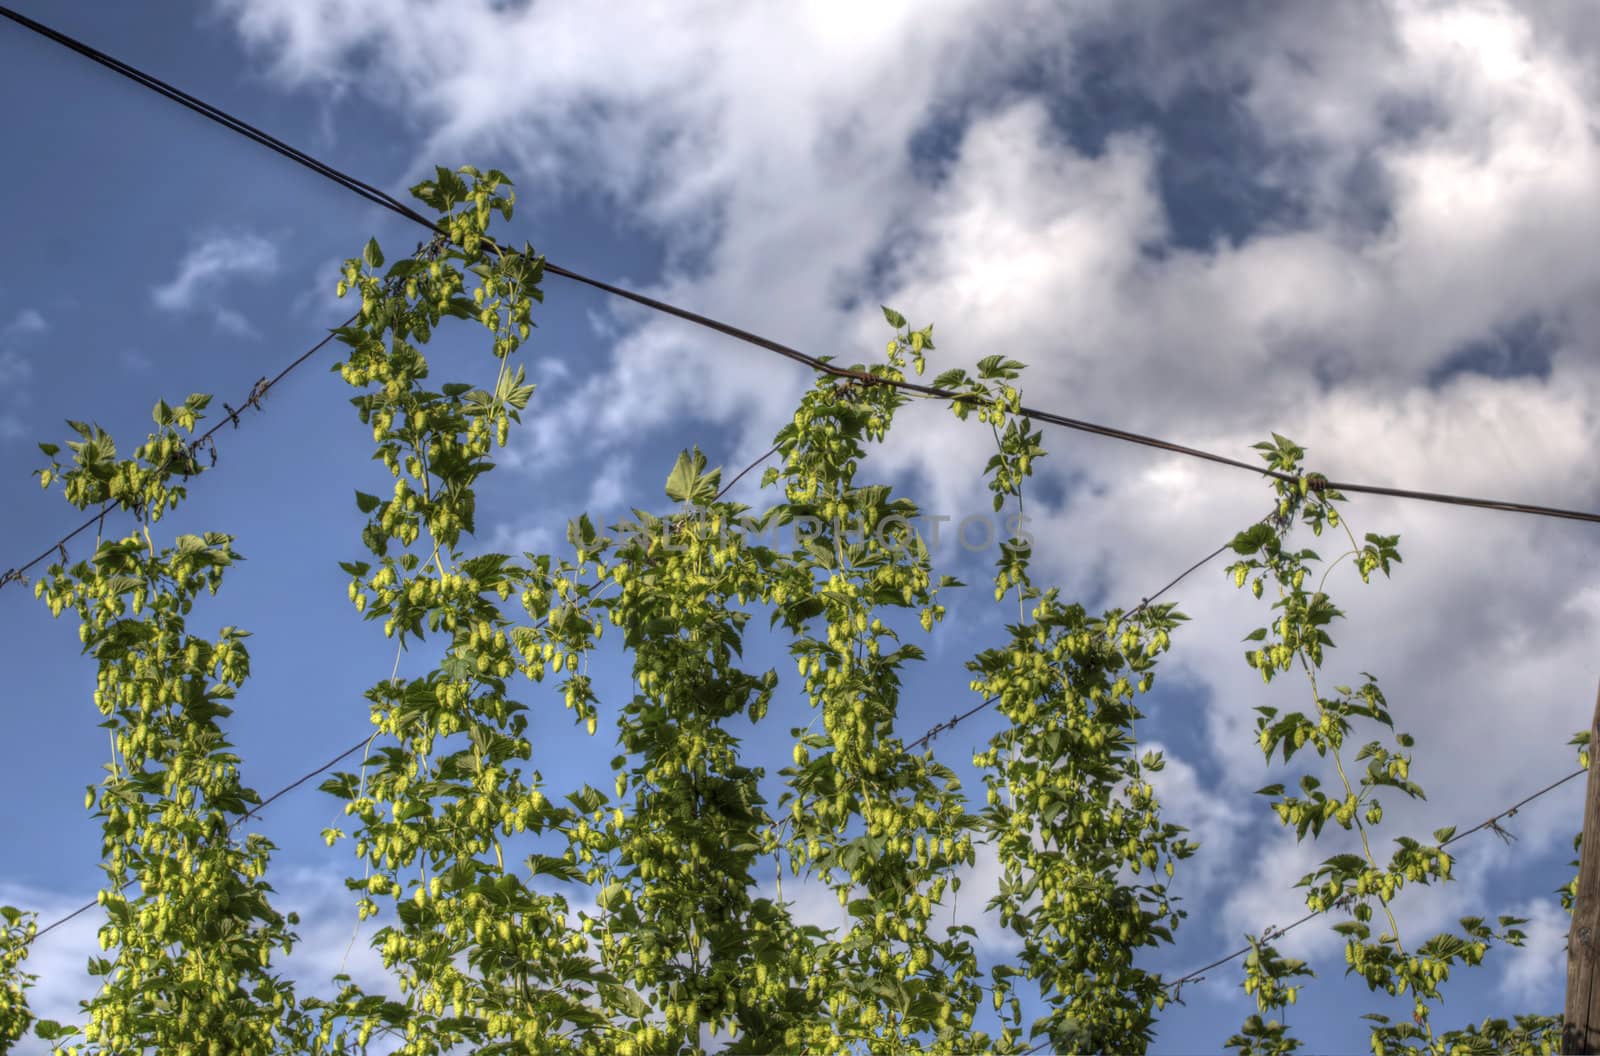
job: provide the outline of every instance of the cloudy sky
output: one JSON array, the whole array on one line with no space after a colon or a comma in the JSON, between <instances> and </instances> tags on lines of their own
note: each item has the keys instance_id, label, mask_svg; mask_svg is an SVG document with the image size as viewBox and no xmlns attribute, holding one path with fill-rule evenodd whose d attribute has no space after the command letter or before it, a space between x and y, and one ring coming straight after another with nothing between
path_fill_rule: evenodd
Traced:
<instances>
[{"instance_id":1,"label":"cloudy sky","mask_svg":"<svg viewBox=\"0 0 1600 1056\"><path fill-rule=\"evenodd\" d=\"M510 235L562 263L823 354L864 360L887 339L879 303L937 327L936 370L1000 352L1026 362L1027 403L1238 456L1273 429L1309 447L1311 468L1346 479L1600 511L1600 138L1600 9L1585 3L996 3L746 5L707 0L630 8L603 21L582 4L222 0L136 9L104 3L16 5L398 194L438 164L504 168L520 192ZM142 438L154 400L210 391L232 403L348 313L332 296L338 263L372 235L404 252L419 235L338 188L20 29L0 24L1 129L11 147L8 263L0 271L0 466L9 485L0 568L30 559L76 521L31 482L39 440L60 441L69 416ZM1342 681L1375 672L1402 727L1417 735L1425 807L1388 815L1397 830L1473 824L1573 768L1568 736L1588 723L1600 670L1600 532L1593 525L1358 497L1347 508L1357 530L1400 534L1404 565L1370 588L1347 576L1331 589L1349 615L1329 664ZM384 639L349 610L336 560L359 556L352 488L382 486L327 355L289 378L240 429L219 434L219 471L198 482L178 528L229 530L247 557L203 618L253 629L254 671L234 726L252 784L270 790L349 745L367 728L361 690L390 670ZM528 427L484 496L482 546L548 547L568 517L665 506L661 486L676 450L693 442L733 468L763 452L809 379L796 365L551 278L528 358L539 387ZM1216 566L1188 579L1175 596L1192 620L1175 639L1144 733L1174 760L1164 785L1170 817L1193 827L1205 846L1177 880L1191 912L1176 946L1148 963L1176 974L1299 912L1294 880L1341 845L1295 846L1251 791L1273 779L1253 743L1254 706L1296 704L1304 686L1262 687L1237 644L1259 613ZM1081 434L1050 430L1029 503L1041 571L1091 607L1134 603L1264 512L1268 490L1248 474ZM0 899L53 915L94 895L99 835L80 807L105 753L75 633L14 585L0 593L9 662ZM1510 844L1482 834L1459 846L1458 884L1401 904L1402 928L1419 937L1465 913L1529 916L1531 944L1459 977L1437 1025L1561 1006L1566 920L1552 891L1566 880L1581 796L1576 781L1513 818ZM345 959L353 916L341 899L347 847L326 851L315 834L339 808L310 788L271 808L283 902L308 914L306 969L325 972ZM871 468L943 515L983 512L987 436L919 404ZM1339 946L1320 924L1283 942L1321 970L1290 1020L1318 1048L1365 1048L1356 1012L1392 1008L1343 978ZM908 737L968 704L963 650L1000 634L980 595L959 609L903 707ZM1224 968L1162 1021L1158 1052L1216 1049L1253 1007ZM42 1010L70 1019L95 924L88 916L38 944ZM540 747L551 783L592 778L596 752L553 717ZM959 766L995 729L984 716L935 741L941 759ZM483 369L482 350L444 338L435 345L457 375ZM990 558L946 545L934 558L974 582ZM358 940L345 963L370 972Z\"/></svg>"}]
</instances>

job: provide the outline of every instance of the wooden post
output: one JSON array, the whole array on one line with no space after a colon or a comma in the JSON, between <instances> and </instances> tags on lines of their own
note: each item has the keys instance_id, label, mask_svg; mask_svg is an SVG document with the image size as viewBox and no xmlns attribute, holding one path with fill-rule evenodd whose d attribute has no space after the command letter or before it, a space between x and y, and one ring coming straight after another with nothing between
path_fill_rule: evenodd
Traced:
<instances>
[{"instance_id":1,"label":"wooden post","mask_svg":"<svg viewBox=\"0 0 1600 1056\"><path fill-rule=\"evenodd\" d=\"M1563 1042L1562 1052L1572 1054L1600 1054L1600 695L1597 695L1595 716L1592 722L1578 884L1569 935Z\"/></svg>"}]
</instances>

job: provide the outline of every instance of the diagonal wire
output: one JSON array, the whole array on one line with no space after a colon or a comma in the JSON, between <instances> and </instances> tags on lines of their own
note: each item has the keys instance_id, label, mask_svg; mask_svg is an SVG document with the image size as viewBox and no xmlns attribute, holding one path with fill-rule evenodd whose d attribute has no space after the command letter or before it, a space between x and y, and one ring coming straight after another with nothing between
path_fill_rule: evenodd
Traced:
<instances>
[{"instance_id":1,"label":"diagonal wire","mask_svg":"<svg viewBox=\"0 0 1600 1056\"><path fill-rule=\"evenodd\" d=\"M81 41L0 5L0 15L244 136L342 186L366 200L437 233L444 233L440 226L383 191L336 168L214 106ZM544 270L799 362L816 371L942 399L973 400L972 395L843 368L747 330L543 260ZM1022 405L1019 413L1041 422L1216 463L1287 482L1296 480L1292 475L1172 441ZM1324 486L1337 491L1377 495L1595 523L1600 523L1600 513L1368 484L1328 481ZM485 236L484 243L498 255L519 255Z\"/></svg>"},{"instance_id":2,"label":"diagonal wire","mask_svg":"<svg viewBox=\"0 0 1600 1056\"><path fill-rule=\"evenodd\" d=\"M774 445L765 453L744 468L725 485L721 488L712 501L719 501L746 475L777 452L781 445Z\"/></svg>"},{"instance_id":3,"label":"diagonal wire","mask_svg":"<svg viewBox=\"0 0 1600 1056\"><path fill-rule=\"evenodd\" d=\"M1440 847L1447 846L1484 829L1499 830L1499 822L1515 815L1521 808L1580 776L1588 773L1587 769L1579 769L1555 781L1474 827L1454 834L1440 843ZM1204 981L1205 973L1228 963L1249 952L1252 947L1247 945L1161 986L1176 1000L1183 986ZM1263 935L1263 941L1274 941L1328 911L1321 910L1309 912L1282 928L1269 927ZM1049 1044L1046 1040L1024 1051L1023 1056L1040 1052Z\"/></svg>"},{"instance_id":4,"label":"diagonal wire","mask_svg":"<svg viewBox=\"0 0 1600 1056\"><path fill-rule=\"evenodd\" d=\"M258 815L266 807L277 799L331 768L367 746L377 734L367 736L322 765L304 774L271 794L234 820L230 826L230 830L252 817ZM41 928L22 945L27 946L99 904L99 899L90 901ZM137 881L129 879L119 890L125 890Z\"/></svg>"},{"instance_id":5,"label":"diagonal wire","mask_svg":"<svg viewBox=\"0 0 1600 1056\"><path fill-rule=\"evenodd\" d=\"M336 335L335 330L331 332L270 378L263 377L254 384L237 410L224 402L227 413L204 433L188 442L183 448L192 458L227 424L238 426L243 409L247 406L260 410L260 399L287 376L328 344ZM14 581L22 581L27 571L53 555L65 555L65 545L97 523L102 523L113 507L117 505L117 500L106 500L98 511L29 561L0 573L0 590ZM359 316L359 312L340 323L341 328L351 325ZM164 469L179 454L175 452L157 469Z\"/></svg>"},{"instance_id":6,"label":"diagonal wire","mask_svg":"<svg viewBox=\"0 0 1600 1056\"><path fill-rule=\"evenodd\" d=\"M234 116L102 51L0 4L0 16L5 18L131 80L304 166L378 205L393 210L408 210L404 204L381 190L336 169Z\"/></svg>"},{"instance_id":7,"label":"diagonal wire","mask_svg":"<svg viewBox=\"0 0 1600 1056\"><path fill-rule=\"evenodd\" d=\"M1515 815L1521 808L1588 772L1587 769L1579 769L1557 780L1486 820L1468 829L1455 833L1438 845L1443 848L1482 830L1499 830L1499 822ZM1184 985L1203 981L1206 972L1226 964L1249 952L1252 946L1247 945L1163 985L1175 997ZM1313 919L1326 913L1325 909L1309 912L1282 928L1269 928L1267 934L1274 941Z\"/></svg>"},{"instance_id":8,"label":"diagonal wire","mask_svg":"<svg viewBox=\"0 0 1600 1056\"><path fill-rule=\"evenodd\" d=\"M1141 599L1140 603L1129 611L1126 618L1132 618L1143 612L1149 605L1176 586L1189 576L1229 549L1232 544L1231 540L1206 555L1148 597ZM995 704L1001 698L997 695L986 699L964 712L953 716L929 729L922 737L906 746L909 751L925 747L936 737Z\"/></svg>"}]
</instances>

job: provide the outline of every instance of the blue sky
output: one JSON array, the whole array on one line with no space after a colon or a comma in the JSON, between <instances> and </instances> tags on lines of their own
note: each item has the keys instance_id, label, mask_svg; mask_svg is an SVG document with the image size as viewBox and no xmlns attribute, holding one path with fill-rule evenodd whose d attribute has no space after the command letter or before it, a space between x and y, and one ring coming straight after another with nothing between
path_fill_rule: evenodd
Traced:
<instances>
[{"instance_id":1,"label":"blue sky","mask_svg":"<svg viewBox=\"0 0 1600 1056\"><path fill-rule=\"evenodd\" d=\"M438 164L502 167L518 184L518 212L507 233L573 269L628 284L816 353L863 359L883 346L882 302L941 334L934 370L1001 352L1027 362L1028 403L1237 455L1273 429L1310 447L1312 466L1335 477L1600 510L1600 259L1592 250L1600 214L1600 15L1588 4L815 4L766 9L707 0L599 18L577 5L224 0L192 5L15 5L397 194ZM419 234L327 182L41 39L0 25L10 262L0 271L0 468L9 484L0 568L31 558L75 521L28 477L70 417L142 438L153 402L200 390L232 402L348 314L332 295L338 262L375 234L395 255ZM1425 807L1388 813L1395 832L1477 822L1571 768L1567 737L1588 722L1599 677L1600 536L1584 525L1362 498L1349 505L1357 529L1400 533L1405 562L1391 582L1337 591L1348 613L1333 669L1376 672L1403 727L1417 734ZM351 612L336 563L360 552L352 489L383 486L327 353L279 386L241 428L218 434L219 470L198 481L173 530L226 529L246 556L203 618L251 629L254 670L233 726L255 788L272 789L352 743L367 729L361 690L389 673L393 646ZM661 486L676 451L692 442L735 469L764 451L808 379L795 365L551 278L527 361L538 388L525 431L486 488L479 516L485 550L553 547L568 516L666 505ZM1173 759L1162 788L1170 817L1193 827L1204 848L1177 880L1192 912L1176 946L1150 963L1178 973L1299 912L1292 882L1339 846L1297 847L1250 792L1272 779L1253 743L1252 707L1293 701L1243 666L1238 644L1257 612L1211 568L1176 592L1193 622L1176 635L1144 733ZM1134 603L1261 513L1267 491L1245 475L1083 435L1051 431L1030 506L1040 570L1091 606ZM94 895L99 833L80 807L106 751L74 631L14 586L0 592L10 660L0 899L54 916ZM1532 943L1457 979L1439 1024L1560 1007L1566 922L1552 891L1565 880L1580 801L1576 782L1513 819L1514 845L1481 835L1460 847L1457 885L1401 904L1402 926L1421 936L1466 913L1530 916ZM308 788L270 808L283 904L306 914L305 973L339 965L354 923L341 886L347 848L322 848L334 801ZM983 512L984 436L913 406L873 469L940 514ZM1356 1014L1385 1006L1341 979L1341 954L1324 926L1305 926L1282 944L1321 969L1291 1020L1317 1050L1362 1050ZM999 631L980 594L963 603L906 693L908 735L969 705L962 657ZM1161 1021L1157 1052L1215 1051L1252 1007L1224 968ZM88 916L38 944L43 1009L70 1019L95 925ZM607 751L550 711L536 752L549 781L608 783ZM995 727L980 717L935 741L940 758L958 767ZM432 348L446 371L482 371L482 349L442 336ZM987 561L949 545L934 557L975 582ZM348 964L373 972L359 940Z\"/></svg>"}]
</instances>

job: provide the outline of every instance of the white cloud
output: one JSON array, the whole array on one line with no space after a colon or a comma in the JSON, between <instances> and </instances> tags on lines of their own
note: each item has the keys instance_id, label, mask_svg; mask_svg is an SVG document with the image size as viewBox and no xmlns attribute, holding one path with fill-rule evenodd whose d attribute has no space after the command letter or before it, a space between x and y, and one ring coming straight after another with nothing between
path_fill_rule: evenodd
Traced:
<instances>
[{"instance_id":1,"label":"white cloud","mask_svg":"<svg viewBox=\"0 0 1600 1056\"><path fill-rule=\"evenodd\" d=\"M487 541L484 545L484 552L515 554L529 552L538 554L550 552L558 538L552 527L542 524L521 524L501 523L493 526Z\"/></svg>"},{"instance_id":2,"label":"white cloud","mask_svg":"<svg viewBox=\"0 0 1600 1056\"><path fill-rule=\"evenodd\" d=\"M297 291L290 297L290 314L297 318L308 318L322 324L325 319L347 317L359 306L359 300L352 301L349 295L342 299L337 296L337 285L340 280L343 258L328 257L309 270L308 277L299 283Z\"/></svg>"},{"instance_id":3,"label":"white cloud","mask_svg":"<svg viewBox=\"0 0 1600 1056\"><path fill-rule=\"evenodd\" d=\"M213 311L213 318L218 330L230 336L251 339L260 339L260 333L243 315L233 310L218 306Z\"/></svg>"},{"instance_id":4,"label":"white cloud","mask_svg":"<svg viewBox=\"0 0 1600 1056\"><path fill-rule=\"evenodd\" d=\"M1510 915L1524 918L1529 922L1521 927L1527 938L1521 948L1508 947L1499 955L1505 965L1500 984L1502 992L1523 1006L1534 1008L1556 1007L1560 1004L1565 980L1567 942L1571 919L1553 897L1531 901L1505 911Z\"/></svg>"},{"instance_id":5,"label":"white cloud","mask_svg":"<svg viewBox=\"0 0 1600 1056\"><path fill-rule=\"evenodd\" d=\"M1229 882L1224 870L1216 868L1216 864L1233 860L1239 852L1247 823L1251 820L1249 805L1205 785L1196 769L1180 757L1170 746L1151 740L1141 744L1140 754L1151 751L1163 752L1165 763L1163 770L1145 772L1162 806L1162 820L1187 827L1185 838L1199 843L1202 849L1200 857L1177 863L1173 888L1191 906L1210 899L1216 888Z\"/></svg>"},{"instance_id":6,"label":"white cloud","mask_svg":"<svg viewBox=\"0 0 1600 1056\"><path fill-rule=\"evenodd\" d=\"M539 359L534 365L533 369L539 377L541 384L546 384L564 379L571 376L571 368L565 361L547 356Z\"/></svg>"},{"instance_id":7,"label":"white cloud","mask_svg":"<svg viewBox=\"0 0 1600 1056\"><path fill-rule=\"evenodd\" d=\"M259 338L259 332L241 312L216 302L217 291L234 277L264 277L274 274L278 267L278 251L274 243L257 234L213 234L192 247L179 262L175 276L168 283L152 288L152 302L162 311L181 312L205 308L219 331L230 336L245 338Z\"/></svg>"},{"instance_id":8,"label":"white cloud","mask_svg":"<svg viewBox=\"0 0 1600 1056\"><path fill-rule=\"evenodd\" d=\"M6 337L28 334L44 333L50 327L45 319L36 309L27 308L22 310L7 324L0 331Z\"/></svg>"},{"instance_id":9,"label":"white cloud","mask_svg":"<svg viewBox=\"0 0 1600 1056\"><path fill-rule=\"evenodd\" d=\"M32 364L11 349L0 347L0 386L12 387L32 377Z\"/></svg>"},{"instance_id":10,"label":"white cloud","mask_svg":"<svg viewBox=\"0 0 1600 1056\"><path fill-rule=\"evenodd\" d=\"M230 276L265 276L275 272L278 264L277 246L260 236L246 233L237 235L213 235L190 249L179 263L176 275L171 281L152 290L153 301L160 308L171 311L183 310L194 306L197 300L225 282Z\"/></svg>"},{"instance_id":11,"label":"white cloud","mask_svg":"<svg viewBox=\"0 0 1600 1056\"><path fill-rule=\"evenodd\" d=\"M343 877L330 869L291 868L274 874L273 882L278 891L273 904L282 913L296 912L301 922L294 929L301 939L283 967L310 992L318 992L335 973L345 973L368 993L392 992L398 989L394 979L383 966L381 955L370 946L372 936L386 923L381 917L358 923L352 893L344 886Z\"/></svg>"},{"instance_id":12,"label":"white cloud","mask_svg":"<svg viewBox=\"0 0 1600 1056\"><path fill-rule=\"evenodd\" d=\"M629 492L627 486L632 463L628 457L617 456L607 460L593 476L588 497L582 508L598 517L605 517L625 507Z\"/></svg>"},{"instance_id":13,"label":"white cloud","mask_svg":"<svg viewBox=\"0 0 1600 1056\"><path fill-rule=\"evenodd\" d=\"M8 322L0 326L0 441L15 440L27 431L23 412L28 402L26 385L33 375L33 364L19 352L17 346L30 338L47 331L50 325L36 309L26 308L21 310Z\"/></svg>"},{"instance_id":14,"label":"white cloud","mask_svg":"<svg viewBox=\"0 0 1600 1056\"><path fill-rule=\"evenodd\" d=\"M760 897L769 898L786 906L791 920L798 927L816 927L837 935L843 935L849 931L852 921L845 907L841 906L834 891L820 879L808 874L794 875L784 869L781 876L775 876L770 880L764 877L758 877L756 889Z\"/></svg>"},{"instance_id":15,"label":"white cloud","mask_svg":"<svg viewBox=\"0 0 1600 1056\"><path fill-rule=\"evenodd\" d=\"M18 339L32 336L45 332L49 327L43 316L36 310L29 308L20 311L8 322L0 326L0 388L12 388L25 382L33 375L32 364L17 351Z\"/></svg>"}]
</instances>

